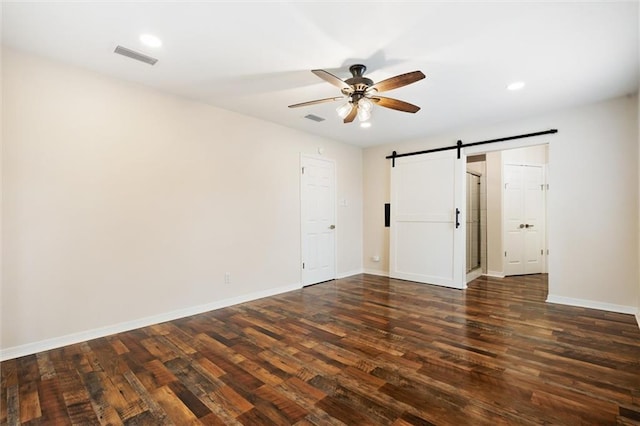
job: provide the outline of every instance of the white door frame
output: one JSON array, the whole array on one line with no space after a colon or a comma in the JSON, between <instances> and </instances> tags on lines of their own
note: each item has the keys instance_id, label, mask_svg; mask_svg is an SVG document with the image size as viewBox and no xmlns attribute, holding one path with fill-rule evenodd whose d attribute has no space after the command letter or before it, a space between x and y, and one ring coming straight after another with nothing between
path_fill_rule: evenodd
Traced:
<instances>
[{"instance_id":1,"label":"white door frame","mask_svg":"<svg viewBox=\"0 0 640 426\"><path fill-rule=\"evenodd\" d=\"M331 164L334 172L333 180L334 186L333 213L335 226L333 254L333 263L334 267L332 280L337 278L337 259L339 227L337 211L337 174L336 161L322 156L302 153L300 155L299 169L300 177L299 183L300 187L300 255L299 259L300 275L300 287L302 288L305 284L303 278L303 273L304 239L302 209L302 205L303 199L302 194L303 190L302 179L302 169L305 159L323 161Z\"/></svg>"},{"instance_id":2,"label":"white door frame","mask_svg":"<svg viewBox=\"0 0 640 426\"><path fill-rule=\"evenodd\" d=\"M477 155L493 152L544 145L548 145L548 157L551 159L552 155L553 138L539 137L533 138L528 138L511 141L498 142L490 144L473 146L465 148L468 156ZM548 228L549 230L548 209L548 197L545 197L545 247L546 247L544 264L546 272L549 273L548 255L549 249ZM550 184L549 173L549 164L546 164L545 171L546 186ZM552 287L553 274L549 274L548 281L549 288ZM502 271L504 273L504 257L501 257ZM502 188L504 186L503 175L501 179ZM501 241L502 247L504 247L504 241ZM504 205L502 198L501 200L502 205Z\"/></svg>"},{"instance_id":3,"label":"white door frame","mask_svg":"<svg viewBox=\"0 0 640 426\"><path fill-rule=\"evenodd\" d=\"M483 275L483 270L482 261L480 261L480 267L473 270L467 272L467 268L466 263L469 261L466 258L465 267L465 278L466 284ZM484 174L471 170L467 169L465 170L467 174L471 174L480 178L482 183L483 180L485 187L484 190L486 191L486 168ZM465 251L468 250L468 241L466 238L468 234L469 229L467 227L465 234L465 242L464 240ZM468 201L469 191L469 186L467 181L466 190L465 201ZM468 214L468 205L465 205L465 216L469 215ZM486 253L486 241L483 241L481 237L480 243L484 242L485 250ZM480 223L481 235L483 234L482 227L482 219ZM479 255L482 260L482 249L480 249ZM485 194L485 199L484 203L486 204L486 192ZM482 201L478 207L481 209ZM466 167L469 163L465 164ZM485 261L486 264L486 258Z\"/></svg>"}]
</instances>

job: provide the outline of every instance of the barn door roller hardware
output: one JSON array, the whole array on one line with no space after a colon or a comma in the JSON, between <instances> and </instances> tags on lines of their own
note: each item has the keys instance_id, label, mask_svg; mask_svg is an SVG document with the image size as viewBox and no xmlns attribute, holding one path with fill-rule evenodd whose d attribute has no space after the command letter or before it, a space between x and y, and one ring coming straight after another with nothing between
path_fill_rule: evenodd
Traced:
<instances>
[{"instance_id":1,"label":"barn door roller hardware","mask_svg":"<svg viewBox=\"0 0 640 426\"><path fill-rule=\"evenodd\" d=\"M461 155L461 149L467 147L482 145L486 144L506 141L525 138L557 133L558 129L550 129L550 130L518 135L488 140L463 144L461 140L457 141L456 145L426 150L407 153L399 154L395 151L389 156L386 156L386 159L392 159L392 166L395 167L395 159L397 158L410 156L457 149L457 158L460 159Z\"/></svg>"}]
</instances>

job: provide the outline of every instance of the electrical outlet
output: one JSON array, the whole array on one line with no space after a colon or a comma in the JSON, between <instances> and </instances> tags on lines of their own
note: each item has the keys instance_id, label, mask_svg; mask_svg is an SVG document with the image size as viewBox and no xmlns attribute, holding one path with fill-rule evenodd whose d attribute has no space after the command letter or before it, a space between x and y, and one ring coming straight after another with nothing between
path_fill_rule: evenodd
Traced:
<instances>
[{"instance_id":1,"label":"electrical outlet","mask_svg":"<svg viewBox=\"0 0 640 426\"><path fill-rule=\"evenodd\" d=\"M230 282L231 276L230 272L225 272L224 278L224 282L225 284L229 284Z\"/></svg>"}]
</instances>

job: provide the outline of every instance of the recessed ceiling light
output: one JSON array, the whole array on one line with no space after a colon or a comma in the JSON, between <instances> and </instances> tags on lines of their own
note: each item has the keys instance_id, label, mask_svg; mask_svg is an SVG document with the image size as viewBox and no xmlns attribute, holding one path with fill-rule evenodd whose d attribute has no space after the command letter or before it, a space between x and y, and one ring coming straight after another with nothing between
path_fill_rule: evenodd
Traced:
<instances>
[{"instance_id":1,"label":"recessed ceiling light","mask_svg":"<svg viewBox=\"0 0 640 426\"><path fill-rule=\"evenodd\" d=\"M360 125L361 128L367 128L371 127L371 122L361 122Z\"/></svg>"},{"instance_id":2,"label":"recessed ceiling light","mask_svg":"<svg viewBox=\"0 0 640 426\"><path fill-rule=\"evenodd\" d=\"M142 34L140 37L140 41L145 45L149 47L153 47L154 48L159 47L162 45L162 41L157 37L150 34Z\"/></svg>"},{"instance_id":3,"label":"recessed ceiling light","mask_svg":"<svg viewBox=\"0 0 640 426\"><path fill-rule=\"evenodd\" d=\"M525 85L525 83L521 81L517 81L512 83L507 86L507 89L511 91L514 91L522 89Z\"/></svg>"}]
</instances>

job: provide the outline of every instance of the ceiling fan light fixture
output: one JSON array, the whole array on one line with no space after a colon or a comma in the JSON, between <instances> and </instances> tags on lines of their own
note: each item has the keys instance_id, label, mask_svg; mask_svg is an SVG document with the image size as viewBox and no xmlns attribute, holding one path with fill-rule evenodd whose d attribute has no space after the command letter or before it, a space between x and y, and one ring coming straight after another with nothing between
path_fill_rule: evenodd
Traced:
<instances>
[{"instance_id":1,"label":"ceiling fan light fixture","mask_svg":"<svg viewBox=\"0 0 640 426\"><path fill-rule=\"evenodd\" d=\"M373 104L372 101L365 97L364 97L359 100L358 105L359 110L365 110L370 112L373 108Z\"/></svg>"},{"instance_id":2,"label":"ceiling fan light fixture","mask_svg":"<svg viewBox=\"0 0 640 426\"><path fill-rule=\"evenodd\" d=\"M339 116L343 119L348 116L354 106L350 102L346 102L338 107L336 110Z\"/></svg>"},{"instance_id":3,"label":"ceiling fan light fixture","mask_svg":"<svg viewBox=\"0 0 640 426\"><path fill-rule=\"evenodd\" d=\"M371 111L370 109L362 108L360 106L358 107L357 116L360 122L364 122L368 120L371 116ZM362 101L360 101L359 105L362 103Z\"/></svg>"}]
</instances>

